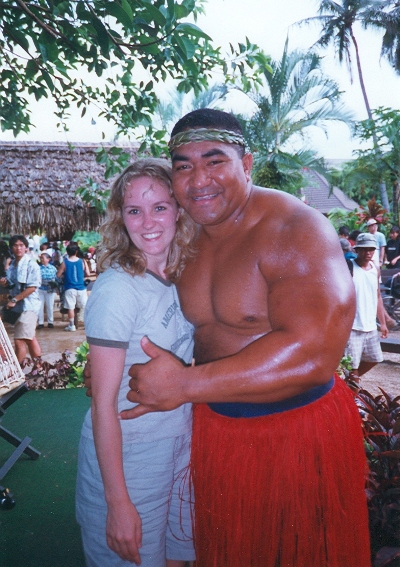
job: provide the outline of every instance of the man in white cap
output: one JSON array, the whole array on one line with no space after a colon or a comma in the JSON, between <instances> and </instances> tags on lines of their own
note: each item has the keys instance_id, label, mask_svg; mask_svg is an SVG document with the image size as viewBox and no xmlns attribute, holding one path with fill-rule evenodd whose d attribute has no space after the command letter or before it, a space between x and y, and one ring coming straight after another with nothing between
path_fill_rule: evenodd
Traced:
<instances>
[{"instance_id":1,"label":"man in white cap","mask_svg":"<svg viewBox=\"0 0 400 567\"><path fill-rule=\"evenodd\" d=\"M381 327L381 338L386 338L388 334L382 298L380 293L379 276L379 271L373 261L373 257L377 248L376 235L361 233L357 238L355 248L357 258L349 260L349 266L352 273L356 294L356 313L348 343L344 353L352 358L353 368L351 375L356 380L375 366L379 362L383 362L383 357L377 330L376 318L378 317Z\"/></svg>"},{"instance_id":2,"label":"man in white cap","mask_svg":"<svg viewBox=\"0 0 400 567\"><path fill-rule=\"evenodd\" d=\"M387 244L385 235L382 232L378 231L378 221L374 218L370 218L367 222L367 227L369 234L374 235L376 239L377 248L374 254L373 260L377 266L377 267L381 267L383 264L386 244Z\"/></svg>"}]
</instances>

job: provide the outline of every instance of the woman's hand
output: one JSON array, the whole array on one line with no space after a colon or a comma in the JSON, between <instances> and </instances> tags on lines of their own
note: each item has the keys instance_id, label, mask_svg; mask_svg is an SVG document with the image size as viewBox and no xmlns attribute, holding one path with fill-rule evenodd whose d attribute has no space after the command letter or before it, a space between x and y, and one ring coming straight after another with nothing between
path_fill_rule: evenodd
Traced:
<instances>
[{"instance_id":1,"label":"woman's hand","mask_svg":"<svg viewBox=\"0 0 400 567\"><path fill-rule=\"evenodd\" d=\"M117 503L108 507L108 512L106 529L107 545L124 560L133 562L137 565L141 565L141 560L139 550L142 545L142 526L140 517L134 505L129 501L123 504Z\"/></svg>"}]
</instances>

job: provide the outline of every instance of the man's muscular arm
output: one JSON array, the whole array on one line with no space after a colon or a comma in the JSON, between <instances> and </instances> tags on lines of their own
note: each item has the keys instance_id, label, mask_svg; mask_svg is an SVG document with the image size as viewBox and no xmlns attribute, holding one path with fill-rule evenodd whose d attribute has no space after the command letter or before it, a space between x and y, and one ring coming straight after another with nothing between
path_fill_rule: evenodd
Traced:
<instances>
[{"instance_id":1,"label":"man's muscular arm","mask_svg":"<svg viewBox=\"0 0 400 567\"><path fill-rule=\"evenodd\" d=\"M283 246L281 255L277 258L275 271L268 265L259 265L268 285L268 312L272 331L249 344L237 353L212 362L189 368L182 366L167 353L160 351L153 345L144 344L145 351L154 359L146 365L135 365L130 370L132 391L128 394L129 400L143 404L133 411L134 416L149 411L162 411L176 407L185 402L250 402L257 403L278 401L298 394L310 388L327 382L335 370L342 355L354 317L354 289L333 228L318 214L313 211L310 218L308 211L281 231L279 242L295 242L296 246Z\"/></svg>"}]
</instances>

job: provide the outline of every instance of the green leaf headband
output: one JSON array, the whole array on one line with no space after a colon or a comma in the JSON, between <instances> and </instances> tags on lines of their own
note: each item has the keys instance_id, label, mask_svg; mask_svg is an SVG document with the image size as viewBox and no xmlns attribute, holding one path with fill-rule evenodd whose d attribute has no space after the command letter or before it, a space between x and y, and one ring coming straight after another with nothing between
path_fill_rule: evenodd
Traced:
<instances>
[{"instance_id":1,"label":"green leaf headband","mask_svg":"<svg viewBox=\"0 0 400 567\"><path fill-rule=\"evenodd\" d=\"M193 142L212 141L216 141L233 144L237 144L245 147L246 145L244 138L242 135L232 131L219 129L199 128L196 129L186 130L177 134L170 139L168 145L170 153L179 146Z\"/></svg>"}]
</instances>

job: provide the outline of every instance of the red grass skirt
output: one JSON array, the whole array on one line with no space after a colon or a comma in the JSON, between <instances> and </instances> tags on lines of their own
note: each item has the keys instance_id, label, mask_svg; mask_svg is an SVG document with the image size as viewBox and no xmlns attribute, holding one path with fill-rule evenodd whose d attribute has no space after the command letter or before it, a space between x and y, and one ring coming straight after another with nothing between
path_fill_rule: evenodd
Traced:
<instances>
[{"instance_id":1,"label":"red grass skirt","mask_svg":"<svg viewBox=\"0 0 400 567\"><path fill-rule=\"evenodd\" d=\"M365 489L366 458L364 452L360 417L350 389L337 377L335 386L320 399L300 408L261 417L249 418L231 418L217 414L204 404L195 406L191 462L195 499L195 541L197 558L196 567L370 567L370 555L368 519Z\"/></svg>"}]
</instances>

